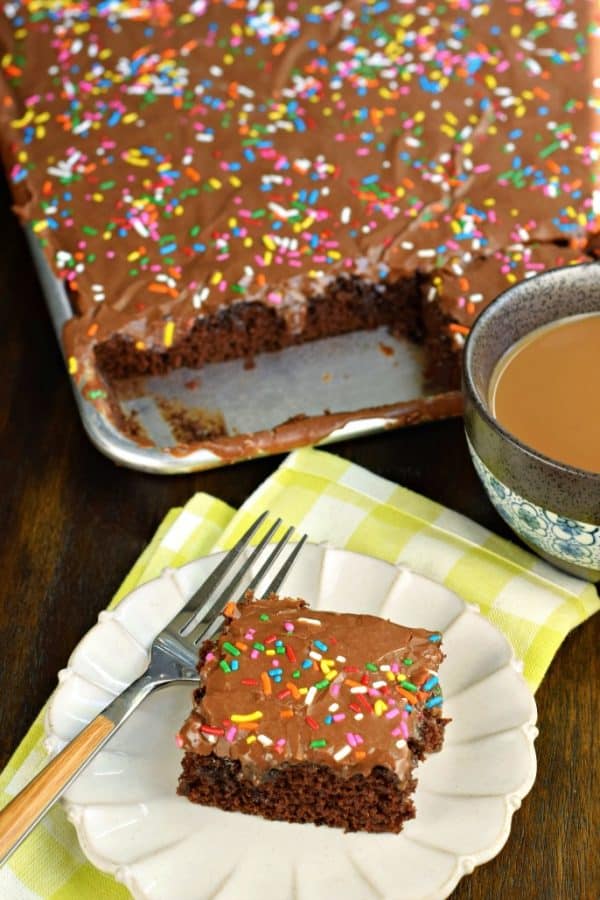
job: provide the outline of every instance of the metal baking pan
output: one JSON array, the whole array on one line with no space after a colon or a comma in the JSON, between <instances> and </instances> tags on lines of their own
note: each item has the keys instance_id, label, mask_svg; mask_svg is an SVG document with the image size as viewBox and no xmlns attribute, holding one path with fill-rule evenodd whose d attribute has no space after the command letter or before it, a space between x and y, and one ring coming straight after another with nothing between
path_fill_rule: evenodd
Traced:
<instances>
[{"instance_id":1,"label":"metal baking pan","mask_svg":"<svg viewBox=\"0 0 600 900\"><path fill-rule=\"evenodd\" d=\"M429 393L423 379L423 350L407 340L396 339L383 328L320 340L257 357L251 370L243 360L212 364L200 370L180 369L165 376L134 379L110 385L112 410L89 402L74 383L75 397L85 430L97 448L117 463L146 472L173 474L205 469L269 453L282 452L307 444L326 444L409 424L461 414L462 405L459 393ZM34 234L26 231L59 343L65 322L74 314L63 284L54 276ZM204 439L203 431L210 424L223 427L225 435ZM131 423L128 429L119 425L119 420ZM134 422L136 438L131 437Z\"/></svg>"}]
</instances>

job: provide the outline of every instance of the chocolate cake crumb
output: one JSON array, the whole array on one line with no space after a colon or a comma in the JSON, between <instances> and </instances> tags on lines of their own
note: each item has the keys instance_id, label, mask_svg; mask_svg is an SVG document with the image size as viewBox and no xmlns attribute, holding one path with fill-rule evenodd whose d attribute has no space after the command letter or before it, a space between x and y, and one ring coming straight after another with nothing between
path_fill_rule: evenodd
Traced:
<instances>
[{"instance_id":1,"label":"chocolate cake crumb","mask_svg":"<svg viewBox=\"0 0 600 900\"><path fill-rule=\"evenodd\" d=\"M153 443L143 425L139 420L139 414L137 410L132 410L126 415L122 413L121 426L124 432L135 442L142 446L152 446Z\"/></svg>"},{"instance_id":2,"label":"chocolate cake crumb","mask_svg":"<svg viewBox=\"0 0 600 900\"><path fill-rule=\"evenodd\" d=\"M172 398L168 398L161 396L155 396L154 399L157 406L171 430L176 441L181 444L192 444L203 440L210 439L227 434L227 430L223 413L219 410L211 410L189 407Z\"/></svg>"}]
</instances>

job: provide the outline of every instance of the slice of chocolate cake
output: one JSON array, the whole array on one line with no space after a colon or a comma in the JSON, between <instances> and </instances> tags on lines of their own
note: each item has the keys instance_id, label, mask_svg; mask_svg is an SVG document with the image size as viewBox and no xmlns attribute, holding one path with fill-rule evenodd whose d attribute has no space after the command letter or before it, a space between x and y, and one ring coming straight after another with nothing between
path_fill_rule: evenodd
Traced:
<instances>
[{"instance_id":1,"label":"slice of chocolate cake","mask_svg":"<svg viewBox=\"0 0 600 900\"><path fill-rule=\"evenodd\" d=\"M284 821L323 824L351 831L400 832L406 819L414 818L415 765L429 753L441 750L446 721L441 714L442 697L437 672L443 657L440 634L404 627L371 615L309 611L304 601L273 596L262 601L249 598L231 611L228 625L217 641L204 644L199 658L200 687L195 691L193 710L177 737L185 753L178 792L194 802Z\"/></svg>"}]
</instances>

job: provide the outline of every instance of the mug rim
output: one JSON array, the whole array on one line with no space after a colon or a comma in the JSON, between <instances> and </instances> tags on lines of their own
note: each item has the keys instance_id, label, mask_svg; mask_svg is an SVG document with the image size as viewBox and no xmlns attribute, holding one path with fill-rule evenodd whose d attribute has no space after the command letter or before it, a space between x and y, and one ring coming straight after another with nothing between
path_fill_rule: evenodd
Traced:
<instances>
[{"instance_id":1,"label":"mug rim","mask_svg":"<svg viewBox=\"0 0 600 900\"><path fill-rule=\"evenodd\" d=\"M464 350L463 373L463 390L467 391L479 414L490 427L500 432L500 435L517 449L550 467L583 478L590 479L600 487L600 473L578 467L554 459L524 443L511 432L505 429L491 413L475 384L472 372L473 348L478 338L478 333L493 316L495 308L508 296L527 282L534 282L538 279L553 278L557 273L576 270L600 265L598 260L551 268L527 279L522 280L504 289L482 312L475 321L468 335Z\"/></svg>"}]
</instances>

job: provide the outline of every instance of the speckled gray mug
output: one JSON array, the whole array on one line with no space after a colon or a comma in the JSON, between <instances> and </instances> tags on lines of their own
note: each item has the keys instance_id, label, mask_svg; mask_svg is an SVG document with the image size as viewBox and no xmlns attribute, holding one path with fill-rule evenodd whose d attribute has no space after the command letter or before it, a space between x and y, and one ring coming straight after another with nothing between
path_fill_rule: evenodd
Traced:
<instances>
[{"instance_id":1,"label":"speckled gray mug","mask_svg":"<svg viewBox=\"0 0 600 900\"><path fill-rule=\"evenodd\" d=\"M475 323L465 347L463 386L465 402L465 426L469 448L475 467L492 503L503 518L525 543L541 556L563 570L592 581L600 579L600 473L593 473L555 461L528 447L500 426L491 414L488 399L490 378L497 361L514 343L534 329L567 316L600 311L600 262L550 270L517 284L504 292L484 310ZM590 415L600 415L600 397L589 396ZM586 385L574 385L573 390L586 391Z\"/></svg>"}]
</instances>

